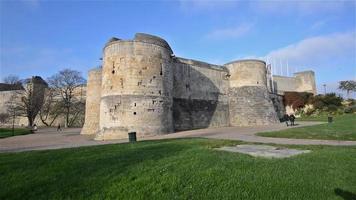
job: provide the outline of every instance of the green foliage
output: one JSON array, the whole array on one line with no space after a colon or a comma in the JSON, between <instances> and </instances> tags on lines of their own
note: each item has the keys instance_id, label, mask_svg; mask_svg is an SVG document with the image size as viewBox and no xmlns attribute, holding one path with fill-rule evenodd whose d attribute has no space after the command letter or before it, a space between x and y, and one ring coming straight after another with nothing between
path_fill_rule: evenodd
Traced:
<instances>
[{"instance_id":1,"label":"green foliage","mask_svg":"<svg viewBox=\"0 0 356 200\"><path fill-rule=\"evenodd\" d=\"M298 146L292 147L311 150L313 152L285 159L273 159L257 158L243 154L217 151L212 148L224 145L235 145L241 142L203 139L177 139L169 140L139 142L134 144L119 144L56 150L38 151L18 153L0 154L0 199L149 199L270 199L340 199L339 191L356 193L356 156L356 147Z\"/></svg>"},{"instance_id":2,"label":"green foliage","mask_svg":"<svg viewBox=\"0 0 356 200\"><path fill-rule=\"evenodd\" d=\"M313 126L296 128L284 130L280 131L272 132L259 133L258 135L269 137L291 138L304 139L314 139L337 140L352 140L356 141L356 114L343 114L345 115L333 116L334 122L330 124L324 124ZM328 117L327 115L321 115L317 116L304 118L304 120L313 121L322 121L326 122ZM298 124L299 119L295 122Z\"/></svg>"},{"instance_id":3,"label":"green foliage","mask_svg":"<svg viewBox=\"0 0 356 200\"><path fill-rule=\"evenodd\" d=\"M356 113L356 105L354 105L346 107L344 111L346 113L350 113L348 114L352 113Z\"/></svg>"},{"instance_id":4,"label":"green foliage","mask_svg":"<svg viewBox=\"0 0 356 200\"><path fill-rule=\"evenodd\" d=\"M343 99L342 97L336 96L336 94L334 93L328 93L330 94L322 95L317 95L311 98L311 103L314 107L315 110L320 110L330 112L335 112L339 109L343 107L342 103Z\"/></svg>"},{"instance_id":5,"label":"green foliage","mask_svg":"<svg viewBox=\"0 0 356 200\"><path fill-rule=\"evenodd\" d=\"M356 81L352 80L349 80L345 81L340 81L339 84L339 89L346 91L348 96L349 96L349 93L353 91L356 91Z\"/></svg>"}]
</instances>

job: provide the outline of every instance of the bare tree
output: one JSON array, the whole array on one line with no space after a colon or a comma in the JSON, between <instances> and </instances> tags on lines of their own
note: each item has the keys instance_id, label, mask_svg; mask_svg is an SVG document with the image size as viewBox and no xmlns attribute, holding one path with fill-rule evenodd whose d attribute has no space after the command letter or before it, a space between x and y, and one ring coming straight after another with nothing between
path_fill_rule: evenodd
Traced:
<instances>
[{"instance_id":1,"label":"bare tree","mask_svg":"<svg viewBox=\"0 0 356 200\"><path fill-rule=\"evenodd\" d=\"M17 117L18 115L27 117L28 121L28 126L33 126L35 119L41 108L43 104L44 94L45 88L47 87L47 83L43 81L43 79L35 76L30 79L25 80L21 82L23 85L24 90L18 90L14 91L10 101L8 103L8 111L13 117L15 112Z\"/></svg>"},{"instance_id":2,"label":"bare tree","mask_svg":"<svg viewBox=\"0 0 356 200\"><path fill-rule=\"evenodd\" d=\"M86 82L84 78L82 76L80 72L73 70L69 69L65 69L52 76L48 79L48 81L50 85L56 92L60 97L65 110L64 115L65 113L65 127L69 127L72 123L71 122L73 118L71 118L71 114L75 107L79 101L79 100L75 94L75 90ZM75 114L74 117L76 116Z\"/></svg>"},{"instance_id":3,"label":"bare tree","mask_svg":"<svg viewBox=\"0 0 356 200\"><path fill-rule=\"evenodd\" d=\"M7 112L10 117L11 115L12 127L12 133L14 136L15 122L15 121L18 116L22 116L24 113L19 109L21 106L21 104L19 100L21 97L21 92L17 91L13 93L10 98L10 101L6 102L7 106Z\"/></svg>"},{"instance_id":4,"label":"bare tree","mask_svg":"<svg viewBox=\"0 0 356 200\"><path fill-rule=\"evenodd\" d=\"M21 82L18 76L14 75L8 75L8 76L3 78L3 82L9 84L21 84Z\"/></svg>"},{"instance_id":5,"label":"bare tree","mask_svg":"<svg viewBox=\"0 0 356 200\"><path fill-rule=\"evenodd\" d=\"M63 104L62 106L62 101L59 101L53 88L48 88L45 93L44 102L42 107L39 112L39 115L41 122L47 126L52 126L54 122L60 115L64 113Z\"/></svg>"}]
</instances>

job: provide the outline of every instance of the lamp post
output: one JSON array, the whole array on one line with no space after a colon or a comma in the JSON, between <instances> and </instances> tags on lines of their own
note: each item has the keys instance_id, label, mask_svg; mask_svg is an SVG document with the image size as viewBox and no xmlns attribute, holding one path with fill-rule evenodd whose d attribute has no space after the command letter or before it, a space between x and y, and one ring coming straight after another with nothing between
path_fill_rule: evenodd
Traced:
<instances>
[{"instance_id":1,"label":"lamp post","mask_svg":"<svg viewBox=\"0 0 356 200\"><path fill-rule=\"evenodd\" d=\"M326 95L326 84L323 84L324 90L324 95Z\"/></svg>"}]
</instances>

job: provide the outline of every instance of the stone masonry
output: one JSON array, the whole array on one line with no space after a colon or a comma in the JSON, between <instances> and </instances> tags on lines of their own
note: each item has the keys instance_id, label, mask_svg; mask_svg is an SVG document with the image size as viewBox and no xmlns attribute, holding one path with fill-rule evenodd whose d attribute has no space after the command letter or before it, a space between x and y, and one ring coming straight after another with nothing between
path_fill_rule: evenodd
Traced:
<instances>
[{"instance_id":1,"label":"stone masonry","mask_svg":"<svg viewBox=\"0 0 356 200\"><path fill-rule=\"evenodd\" d=\"M123 40L116 38L110 39L103 49L103 62L102 67L90 71L88 80L85 123L81 134L94 135L96 140L119 139L127 138L127 132L136 131L138 137L171 133L177 131L211 127L265 125L279 122L278 118L281 112L280 108L282 101L277 101L271 97L276 96L266 82L272 82L267 72L266 63L260 60L240 60L231 62L221 66L184 58L176 57L166 41L158 37L138 32L133 40ZM298 91L313 88L306 85L314 83L314 76L305 76ZM292 84L300 84L297 80Z\"/></svg>"}]
</instances>

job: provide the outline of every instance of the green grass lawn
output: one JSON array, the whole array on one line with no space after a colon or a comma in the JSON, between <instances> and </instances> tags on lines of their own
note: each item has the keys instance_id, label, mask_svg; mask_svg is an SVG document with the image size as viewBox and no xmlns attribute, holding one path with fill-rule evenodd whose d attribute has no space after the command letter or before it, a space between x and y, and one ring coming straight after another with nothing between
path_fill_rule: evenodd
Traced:
<instances>
[{"instance_id":1,"label":"green grass lawn","mask_svg":"<svg viewBox=\"0 0 356 200\"><path fill-rule=\"evenodd\" d=\"M9 137L13 136L22 135L30 134L32 132L28 129L24 128L15 128L14 133L14 135L11 128L0 128L0 139L3 138Z\"/></svg>"},{"instance_id":2,"label":"green grass lawn","mask_svg":"<svg viewBox=\"0 0 356 200\"><path fill-rule=\"evenodd\" d=\"M337 116L333 118L333 123L329 124L324 124L312 126L289 129L280 131L270 132L258 133L257 135L268 137L292 138L305 139L314 139L337 140L356 140L356 114L346 114L344 115ZM317 118L313 121L322 121L320 120L316 120ZM295 123L298 124L298 118Z\"/></svg>"},{"instance_id":3,"label":"green grass lawn","mask_svg":"<svg viewBox=\"0 0 356 200\"><path fill-rule=\"evenodd\" d=\"M328 118L328 116L326 115L319 115L317 116L304 116L300 118L298 118L295 120L302 121L320 121L327 122ZM336 117L334 116L333 116L334 119ZM335 116L337 117L338 117L340 116Z\"/></svg>"},{"instance_id":4,"label":"green grass lawn","mask_svg":"<svg viewBox=\"0 0 356 200\"><path fill-rule=\"evenodd\" d=\"M309 149L313 152L285 159L273 159L257 158L242 154L218 151L212 148L227 145L238 144L239 142L203 139L178 139L174 140L148 141L133 144L122 144L55 150L0 154L0 199L148 199L276 199L350 199L356 196L356 147L297 146L295 148Z\"/></svg>"}]
</instances>

